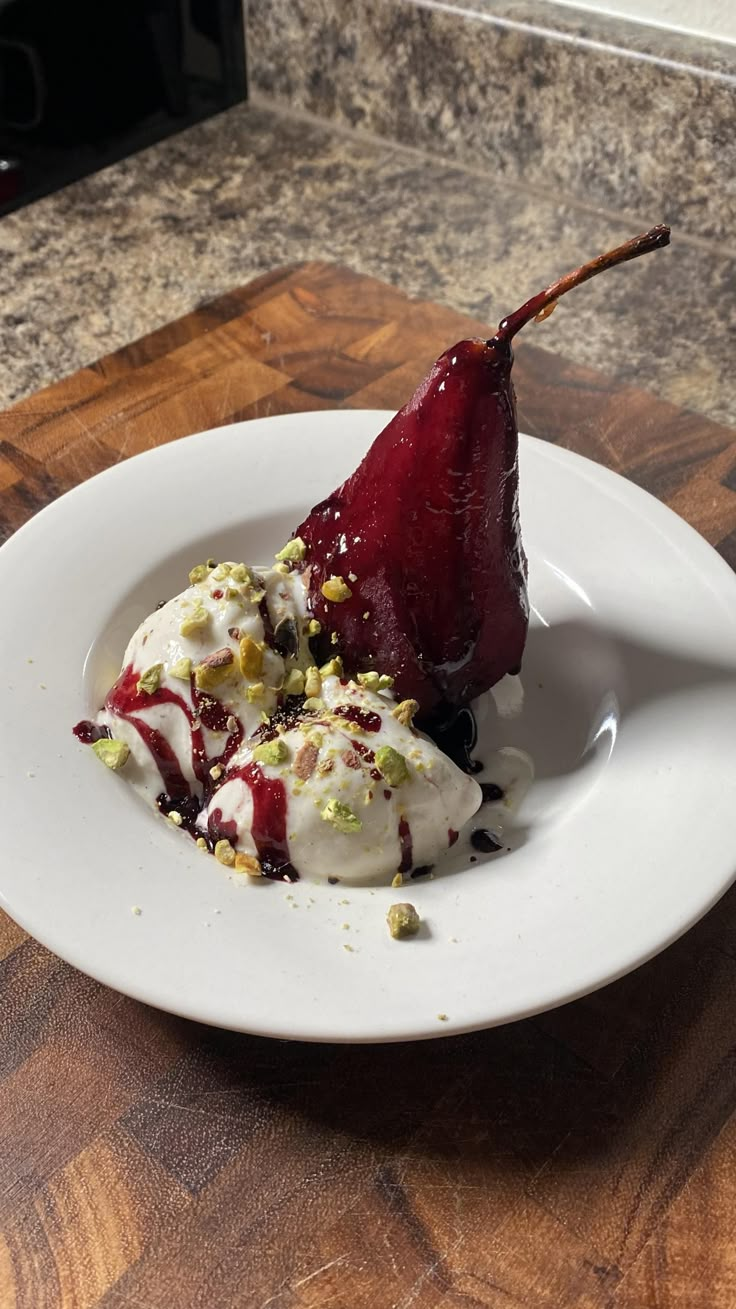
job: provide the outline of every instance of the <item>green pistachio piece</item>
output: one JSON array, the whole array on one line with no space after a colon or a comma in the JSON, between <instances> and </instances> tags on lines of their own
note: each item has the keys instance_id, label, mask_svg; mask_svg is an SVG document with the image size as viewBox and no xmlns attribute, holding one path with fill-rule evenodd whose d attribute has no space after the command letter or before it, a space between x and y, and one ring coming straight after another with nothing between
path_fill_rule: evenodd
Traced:
<instances>
[{"instance_id":1,"label":"green pistachio piece","mask_svg":"<svg viewBox=\"0 0 736 1309\"><path fill-rule=\"evenodd\" d=\"M344 671L342 658L339 655L334 657L322 666L319 670L321 677L326 677L332 675L342 677Z\"/></svg>"},{"instance_id":2,"label":"green pistachio piece","mask_svg":"<svg viewBox=\"0 0 736 1309\"><path fill-rule=\"evenodd\" d=\"M390 907L386 917L391 936L395 939L403 939L416 935L421 925L421 920L414 906L409 903L396 903Z\"/></svg>"},{"instance_id":3,"label":"green pistachio piece","mask_svg":"<svg viewBox=\"0 0 736 1309\"><path fill-rule=\"evenodd\" d=\"M251 583L252 579L250 572L244 564L240 563L233 566L230 573L231 580L239 584Z\"/></svg>"},{"instance_id":4,"label":"green pistachio piece","mask_svg":"<svg viewBox=\"0 0 736 1309\"><path fill-rule=\"evenodd\" d=\"M128 760L130 753L128 745L124 742L116 739L102 738L92 744L92 748L97 757L109 768L114 771L120 770Z\"/></svg>"},{"instance_id":5,"label":"green pistachio piece","mask_svg":"<svg viewBox=\"0 0 736 1309\"><path fill-rule=\"evenodd\" d=\"M319 697L321 690L321 677L318 669L314 666L310 666L305 673L304 691L307 697Z\"/></svg>"},{"instance_id":6,"label":"green pistachio piece","mask_svg":"<svg viewBox=\"0 0 736 1309\"><path fill-rule=\"evenodd\" d=\"M419 708L418 702L413 699L408 699L400 702L391 712L393 716L404 726L410 726L414 716Z\"/></svg>"},{"instance_id":7,"label":"green pistachio piece","mask_svg":"<svg viewBox=\"0 0 736 1309\"><path fill-rule=\"evenodd\" d=\"M218 841L215 845L214 854L217 861L227 866L234 866L236 858L235 851L229 840L224 839Z\"/></svg>"},{"instance_id":8,"label":"green pistachio piece","mask_svg":"<svg viewBox=\"0 0 736 1309\"><path fill-rule=\"evenodd\" d=\"M383 746L378 749L375 756L375 764L381 774L391 787L398 787L409 778L409 770L405 756L390 746Z\"/></svg>"},{"instance_id":9,"label":"green pistachio piece","mask_svg":"<svg viewBox=\"0 0 736 1309\"><path fill-rule=\"evenodd\" d=\"M252 751L252 758L257 762L269 765L279 765L289 758L289 749L285 742L279 738L274 739L260 744Z\"/></svg>"},{"instance_id":10,"label":"green pistachio piece","mask_svg":"<svg viewBox=\"0 0 736 1309\"><path fill-rule=\"evenodd\" d=\"M321 632L322 626L318 619L310 619L308 627L308 636L316 636Z\"/></svg>"},{"instance_id":11,"label":"green pistachio piece","mask_svg":"<svg viewBox=\"0 0 736 1309\"><path fill-rule=\"evenodd\" d=\"M341 603L351 598L352 592L350 588L341 576L332 576L323 583L321 587L321 593L328 601L336 603Z\"/></svg>"},{"instance_id":12,"label":"green pistachio piece","mask_svg":"<svg viewBox=\"0 0 736 1309\"><path fill-rule=\"evenodd\" d=\"M322 698L318 697L308 697L304 702L303 707L304 709L313 710L320 712L325 710L325 704Z\"/></svg>"},{"instance_id":13,"label":"green pistachio piece","mask_svg":"<svg viewBox=\"0 0 736 1309\"><path fill-rule=\"evenodd\" d=\"M283 691L285 695L299 695L303 693L305 681L303 672L299 669L293 668L287 674L283 684Z\"/></svg>"},{"instance_id":14,"label":"green pistachio piece","mask_svg":"<svg viewBox=\"0 0 736 1309\"><path fill-rule=\"evenodd\" d=\"M275 559L280 562L287 561L303 561L306 555L307 548L303 539L299 537L295 537L286 543L286 545L275 555Z\"/></svg>"},{"instance_id":15,"label":"green pistachio piece","mask_svg":"<svg viewBox=\"0 0 736 1309\"><path fill-rule=\"evenodd\" d=\"M246 692L247 701L252 704L264 696L265 686L263 682L259 681L247 687Z\"/></svg>"},{"instance_id":16,"label":"green pistachio piece","mask_svg":"<svg viewBox=\"0 0 736 1309\"><path fill-rule=\"evenodd\" d=\"M137 690L142 691L150 695L155 693L159 688L163 671L163 663L158 663L151 666L142 673L137 683Z\"/></svg>"},{"instance_id":17,"label":"green pistachio piece","mask_svg":"<svg viewBox=\"0 0 736 1309\"><path fill-rule=\"evenodd\" d=\"M189 681L191 674L192 662L189 657L183 657L169 667L169 676L178 680Z\"/></svg>"},{"instance_id":18,"label":"green pistachio piece","mask_svg":"<svg viewBox=\"0 0 736 1309\"><path fill-rule=\"evenodd\" d=\"M191 612L183 620L180 625L180 635L184 637L192 636L206 628L209 622L210 615L203 605L195 605Z\"/></svg>"},{"instance_id":19,"label":"green pistachio piece","mask_svg":"<svg viewBox=\"0 0 736 1309\"><path fill-rule=\"evenodd\" d=\"M348 834L356 833L362 830L362 822L353 812L348 805L336 799L330 799L320 813L324 821L328 822L339 831Z\"/></svg>"},{"instance_id":20,"label":"green pistachio piece","mask_svg":"<svg viewBox=\"0 0 736 1309\"><path fill-rule=\"evenodd\" d=\"M192 586L205 580L209 575L210 570L207 564L197 564L189 573L189 580Z\"/></svg>"}]
</instances>

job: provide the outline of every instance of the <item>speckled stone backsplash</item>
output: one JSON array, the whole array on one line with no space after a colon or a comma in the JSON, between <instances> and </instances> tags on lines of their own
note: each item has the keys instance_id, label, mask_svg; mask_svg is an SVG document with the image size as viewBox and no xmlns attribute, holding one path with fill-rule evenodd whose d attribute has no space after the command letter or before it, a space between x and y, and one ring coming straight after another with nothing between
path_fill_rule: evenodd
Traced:
<instances>
[{"instance_id":1,"label":"speckled stone backsplash","mask_svg":"<svg viewBox=\"0 0 736 1309\"><path fill-rule=\"evenodd\" d=\"M299 109L494 173L498 178L551 192L559 191L579 202L620 212L647 212L652 223L664 220L693 236L736 244L736 47L529 0L248 0L246 13L250 84L254 92Z\"/></svg>"}]
</instances>

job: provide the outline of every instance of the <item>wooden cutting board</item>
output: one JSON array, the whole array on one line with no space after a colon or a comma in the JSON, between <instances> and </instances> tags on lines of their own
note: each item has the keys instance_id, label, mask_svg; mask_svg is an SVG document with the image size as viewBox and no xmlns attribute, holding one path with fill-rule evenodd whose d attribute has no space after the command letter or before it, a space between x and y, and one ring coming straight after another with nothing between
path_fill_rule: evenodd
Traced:
<instances>
[{"instance_id":1,"label":"wooden cutting board","mask_svg":"<svg viewBox=\"0 0 736 1309\"><path fill-rule=\"evenodd\" d=\"M485 1033L410 1046L318 1047L222 1033L158 1013L103 988L56 959L0 914L0 1309L427 1309L734 1309L736 1293L736 889L685 937L631 977L552 1014ZM5 538L33 513L84 478L150 446L236 419L327 407L399 407L439 351L484 326L343 268L315 263L274 271L0 414L0 525ZM515 374L522 429L602 461L664 499L736 565L736 433L522 343ZM693 832L693 877L698 875L697 835Z\"/></svg>"}]
</instances>

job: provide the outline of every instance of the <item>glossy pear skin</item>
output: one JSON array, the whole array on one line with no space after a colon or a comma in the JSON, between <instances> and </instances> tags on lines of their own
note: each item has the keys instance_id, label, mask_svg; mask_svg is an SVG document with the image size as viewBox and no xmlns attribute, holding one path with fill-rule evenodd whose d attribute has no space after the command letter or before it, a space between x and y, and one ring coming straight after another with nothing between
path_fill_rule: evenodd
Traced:
<instances>
[{"instance_id":1,"label":"glossy pear skin","mask_svg":"<svg viewBox=\"0 0 736 1309\"><path fill-rule=\"evenodd\" d=\"M465 340L443 353L408 403L380 433L352 477L313 510L296 532L307 544L310 604L326 635L322 653L345 652L347 673L375 670L392 674L399 697L416 699L424 717L443 704L463 705L520 666L527 633L526 561L521 544L518 501L518 440L514 393L511 381L512 351L507 341ZM324 599L321 585L333 575L344 579L353 594L339 603Z\"/></svg>"}]
</instances>

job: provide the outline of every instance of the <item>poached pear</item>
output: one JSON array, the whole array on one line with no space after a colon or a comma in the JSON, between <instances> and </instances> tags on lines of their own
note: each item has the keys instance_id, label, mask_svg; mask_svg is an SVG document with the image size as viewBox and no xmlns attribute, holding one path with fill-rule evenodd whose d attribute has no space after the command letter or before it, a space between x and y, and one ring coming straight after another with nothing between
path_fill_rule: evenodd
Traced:
<instances>
[{"instance_id":1,"label":"poached pear","mask_svg":"<svg viewBox=\"0 0 736 1309\"><path fill-rule=\"evenodd\" d=\"M518 433L512 373L512 338L529 320L546 318L562 295L599 272L669 244L669 227L658 226L562 277L503 320L491 340L464 340L442 354L412 397L381 432L352 476L311 511L294 535L304 543L311 611L321 624L323 657L341 653L349 675L373 670L392 676L400 698L416 700L423 719L462 707L521 665L528 628L527 566L521 540L518 487Z\"/></svg>"}]
</instances>

